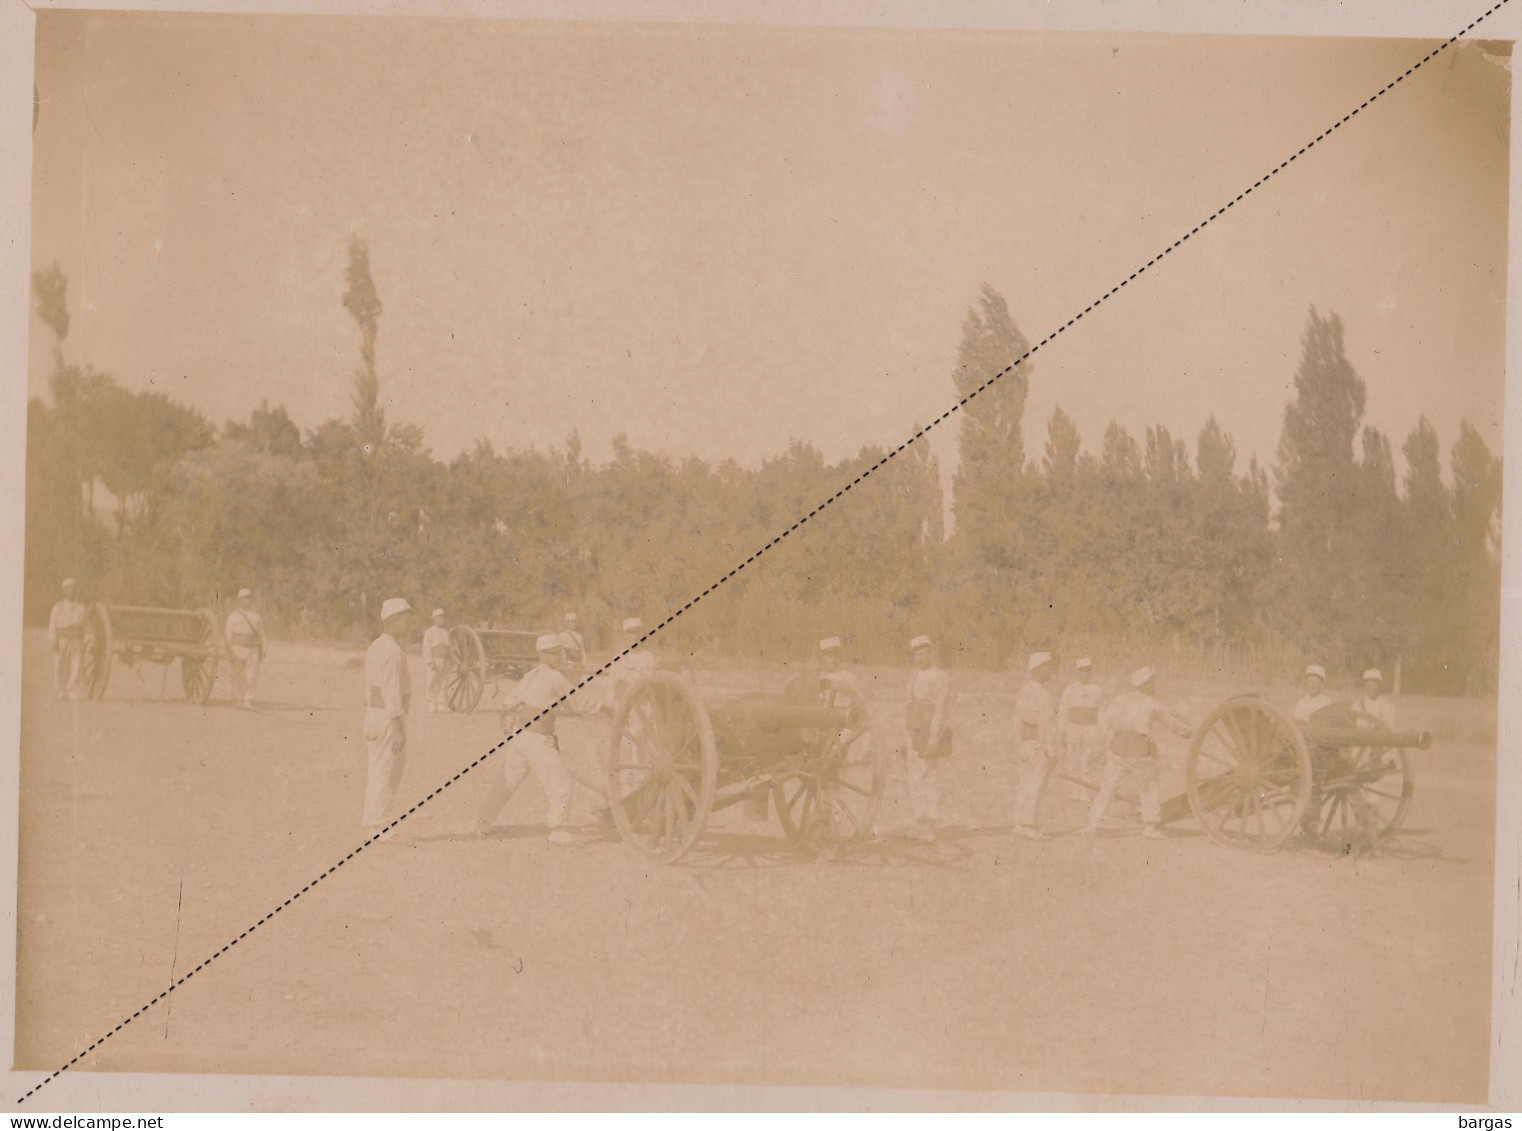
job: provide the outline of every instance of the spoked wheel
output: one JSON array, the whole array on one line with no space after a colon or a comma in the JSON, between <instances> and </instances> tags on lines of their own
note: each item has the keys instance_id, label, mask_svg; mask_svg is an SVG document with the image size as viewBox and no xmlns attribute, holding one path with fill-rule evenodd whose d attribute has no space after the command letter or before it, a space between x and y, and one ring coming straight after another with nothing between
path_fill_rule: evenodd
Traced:
<instances>
[{"instance_id":1,"label":"spoked wheel","mask_svg":"<svg viewBox=\"0 0 1522 1131\"><path fill-rule=\"evenodd\" d=\"M1212 839L1229 846L1265 852L1276 849L1298 828L1310 802L1313 767L1305 741L1288 716L1264 700L1239 696L1221 705L1204 720L1191 743L1186 769L1189 803L1196 818Z\"/></svg>"},{"instance_id":2,"label":"spoked wheel","mask_svg":"<svg viewBox=\"0 0 1522 1131\"><path fill-rule=\"evenodd\" d=\"M481 698L486 678L486 665L485 652L479 634L470 626L458 625L450 630L451 657L445 681L446 699L451 711L467 713L473 710Z\"/></svg>"},{"instance_id":3,"label":"spoked wheel","mask_svg":"<svg viewBox=\"0 0 1522 1131\"><path fill-rule=\"evenodd\" d=\"M1325 749L1319 751L1318 804L1306 821L1306 833L1321 843L1345 848L1374 845L1401 827L1414 791L1414 776L1404 749L1382 742L1380 736L1391 733L1381 720L1351 711L1351 724L1370 733L1369 746Z\"/></svg>"},{"instance_id":4,"label":"spoked wheel","mask_svg":"<svg viewBox=\"0 0 1522 1131\"><path fill-rule=\"evenodd\" d=\"M781 827L789 840L806 848L817 849L828 843L847 843L871 836L886 783L886 743L876 740L874 724L858 689L844 685L833 693L849 713L843 727L822 730L799 766L782 769L773 775L773 799Z\"/></svg>"},{"instance_id":5,"label":"spoked wheel","mask_svg":"<svg viewBox=\"0 0 1522 1131\"><path fill-rule=\"evenodd\" d=\"M195 705L204 705L209 699L215 683L218 660L209 650L217 645L215 621L212 613L203 609L199 614L202 622L199 644L208 650L208 654L200 656L182 655L180 661L182 682L188 701Z\"/></svg>"},{"instance_id":6,"label":"spoked wheel","mask_svg":"<svg viewBox=\"0 0 1522 1131\"><path fill-rule=\"evenodd\" d=\"M85 630L82 646L80 673L81 684L89 698L98 699L103 697L109 680L113 655L113 637L109 614L105 604L97 603L90 606L86 613Z\"/></svg>"},{"instance_id":7,"label":"spoked wheel","mask_svg":"<svg viewBox=\"0 0 1522 1131\"><path fill-rule=\"evenodd\" d=\"M609 805L617 828L626 842L670 863L689 851L702 833L712 809L717 777L717 755L712 725L708 715L689 684L672 672L656 672L634 680L615 712L609 743L607 773Z\"/></svg>"}]
</instances>

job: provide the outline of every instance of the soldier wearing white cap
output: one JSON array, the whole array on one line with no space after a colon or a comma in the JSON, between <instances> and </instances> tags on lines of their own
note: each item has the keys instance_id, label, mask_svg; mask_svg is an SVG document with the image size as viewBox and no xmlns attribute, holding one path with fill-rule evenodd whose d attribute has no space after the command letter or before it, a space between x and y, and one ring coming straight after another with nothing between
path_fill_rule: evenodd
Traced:
<instances>
[{"instance_id":1,"label":"soldier wearing white cap","mask_svg":"<svg viewBox=\"0 0 1522 1131\"><path fill-rule=\"evenodd\" d=\"M1057 726L1059 745L1063 750L1068 776L1087 782L1095 781L1098 771L1096 764L1100 750L1098 717L1103 697L1102 687L1092 679L1092 660L1084 656L1075 663L1077 678L1065 688L1059 700L1057 711ZM1086 799L1088 795L1084 788L1075 783L1070 787L1073 799Z\"/></svg>"},{"instance_id":2,"label":"soldier wearing white cap","mask_svg":"<svg viewBox=\"0 0 1522 1131\"><path fill-rule=\"evenodd\" d=\"M1159 726L1185 737L1192 735L1192 728L1155 697L1155 676L1150 668L1144 667L1131 674L1131 689L1116 696L1100 715L1101 736L1107 756L1104 772L1084 833L1093 834L1105 816L1116 789L1128 776L1138 779L1144 834L1149 837L1160 837L1161 810L1159 794L1159 755L1154 735Z\"/></svg>"},{"instance_id":3,"label":"soldier wearing white cap","mask_svg":"<svg viewBox=\"0 0 1522 1131\"><path fill-rule=\"evenodd\" d=\"M406 629L411 607L403 598L391 598L383 602L381 610L382 631L369 648L365 658L365 715L363 732L367 743L367 783L362 822L371 834L379 833L391 808L403 775L406 745L406 717L410 707L411 683L406 657L396 637Z\"/></svg>"},{"instance_id":4,"label":"soldier wearing white cap","mask_svg":"<svg viewBox=\"0 0 1522 1131\"><path fill-rule=\"evenodd\" d=\"M422 647L425 662L429 675L427 688L428 710L432 712L443 712L449 710L446 698L446 680L453 653L449 631L445 626L446 614L443 608L435 608L431 616L432 622L423 634Z\"/></svg>"},{"instance_id":5,"label":"soldier wearing white cap","mask_svg":"<svg viewBox=\"0 0 1522 1131\"><path fill-rule=\"evenodd\" d=\"M908 684L905 723L905 743L911 808L920 836L933 841L939 814L938 768L941 759L950 753L952 693L950 675L936 665L935 647L929 637L921 635L910 640L911 658L914 668Z\"/></svg>"},{"instance_id":6,"label":"soldier wearing white cap","mask_svg":"<svg viewBox=\"0 0 1522 1131\"><path fill-rule=\"evenodd\" d=\"M1323 692L1326 676L1325 669L1319 664L1309 664L1304 673L1306 692L1296 703L1292 712L1292 719L1297 722L1306 722L1318 711L1332 704L1332 699Z\"/></svg>"},{"instance_id":7,"label":"soldier wearing white cap","mask_svg":"<svg viewBox=\"0 0 1522 1131\"><path fill-rule=\"evenodd\" d=\"M564 627L561 634L564 661L567 665L580 668L584 666L586 655L584 635L577 629L578 619L576 612L567 612L564 617Z\"/></svg>"},{"instance_id":8,"label":"soldier wearing white cap","mask_svg":"<svg viewBox=\"0 0 1522 1131\"><path fill-rule=\"evenodd\" d=\"M55 653L54 674L55 694L60 699L77 697L78 691L87 606L76 599L77 582L72 578L66 578L62 584L63 597L52 607L48 628L49 648Z\"/></svg>"},{"instance_id":9,"label":"soldier wearing white cap","mask_svg":"<svg viewBox=\"0 0 1522 1131\"><path fill-rule=\"evenodd\" d=\"M225 623L225 635L234 659L232 677L234 702L245 709L252 709L261 664L265 656L266 646L265 634L260 615L252 609L252 589L244 588L239 591L236 606L229 614Z\"/></svg>"},{"instance_id":10,"label":"soldier wearing white cap","mask_svg":"<svg viewBox=\"0 0 1522 1131\"><path fill-rule=\"evenodd\" d=\"M611 714L626 694L635 679L658 670L659 663L655 653L637 645L645 626L640 618L632 617L624 619L621 625L621 640L620 653L609 666L605 676L607 690L601 708Z\"/></svg>"},{"instance_id":11,"label":"soldier wearing white cap","mask_svg":"<svg viewBox=\"0 0 1522 1131\"><path fill-rule=\"evenodd\" d=\"M827 637L819 641L820 661L820 698L823 705L834 710L844 710L852 714L838 736L837 748L843 750L850 747L865 734L866 720L861 715L867 698L855 674L843 666L845 654L843 641L838 637Z\"/></svg>"},{"instance_id":12,"label":"soldier wearing white cap","mask_svg":"<svg viewBox=\"0 0 1522 1131\"><path fill-rule=\"evenodd\" d=\"M572 686L558 668L563 646L560 634L543 634L536 641L537 663L509 692L501 705L502 731L513 736L503 751L503 776L486 795L478 816L477 831L485 836L497 816L532 770L548 797L548 842L557 845L575 843L575 837L564 828L573 789L573 781L561 754L555 734L557 714L570 708L564 700Z\"/></svg>"},{"instance_id":13,"label":"soldier wearing white cap","mask_svg":"<svg viewBox=\"0 0 1522 1131\"><path fill-rule=\"evenodd\" d=\"M1055 671L1052 655L1045 651L1032 654L1028 661L1029 678L1015 695L1016 720L1019 728L1018 753L1021 767L1020 784L1015 807L1014 830L1017 835L1040 840L1044 835L1037 826L1037 816L1040 799L1057 754L1056 735L1056 700L1047 686Z\"/></svg>"},{"instance_id":14,"label":"soldier wearing white cap","mask_svg":"<svg viewBox=\"0 0 1522 1131\"><path fill-rule=\"evenodd\" d=\"M1363 673L1363 694L1351 703L1351 710L1381 723L1390 730L1397 730L1394 708L1390 699L1382 694L1383 688L1383 674L1378 668L1370 668ZM1357 725L1367 728L1372 724L1364 720L1359 720Z\"/></svg>"}]
</instances>

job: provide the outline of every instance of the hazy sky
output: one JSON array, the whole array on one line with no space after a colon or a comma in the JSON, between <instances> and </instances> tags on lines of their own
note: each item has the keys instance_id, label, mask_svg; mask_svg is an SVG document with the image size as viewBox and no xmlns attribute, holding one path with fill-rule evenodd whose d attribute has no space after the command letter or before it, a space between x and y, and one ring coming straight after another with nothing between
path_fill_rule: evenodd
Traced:
<instances>
[{"instance_id":1,"label":"hazy sky","mask_svg":"<svg viewBox=\"0 0 1522 1131\"><path fill-rule=\"evenodd\" d=\"M950 376L963 317L984 280L1002 291L1026 336L1038 339L1427 52L1421 41L761 28L510 21L39 13L33 264L67 273L74 321L65 352L135 388L160 388L222 423L270 400L307 428L346 412L360 336L340 300L350 233L366 237L383 305L377 355L390 418L421 424L434 453L448 457L484 435L499 447L558 443L575 427L596 459L620 430L638 446L753 462L803 437L835 457L899 438L954 400ZM1038 452L1054 403L1073 414L1090 449L1111 418L1137 431L1159 421L1191 440L1213 412L1247 453L1271 462L1310 306L1343 316L1351 359L1369 384L1369 419L1401 442L1422 412L1436 423L1446 452L1465 417L1501 449L1509 83L1507 63L1470 44L1448 52L1036 357L1026 445ZM34 316L29 377L33 394L45 392L52 338Z\"/></svg>"}]
</instances>

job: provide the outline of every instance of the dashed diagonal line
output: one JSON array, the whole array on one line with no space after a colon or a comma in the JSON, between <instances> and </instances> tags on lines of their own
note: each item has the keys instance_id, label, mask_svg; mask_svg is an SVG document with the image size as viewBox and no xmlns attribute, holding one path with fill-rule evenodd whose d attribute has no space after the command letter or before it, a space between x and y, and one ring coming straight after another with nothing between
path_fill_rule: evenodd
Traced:
<instances>
[{"instance_id":1,"label":"dashed diagonal line","mask_svg":"<svg viewBox=\"0 0 1522 1131\"><path fill-rule=\"evenodd\" d=\"M1202 231L1302 157L1510 2L1500 0L1235 196L1030 347L1006 367L991 376L799 518L702 591L669 614L605 664L581 679L574 687L427 794L389 824L356 847L117 1024L17 1099L22 1103L76 1064L271 920L449 788L542 718L732 579L965 406Z\"/></svg>"}]
</instances>

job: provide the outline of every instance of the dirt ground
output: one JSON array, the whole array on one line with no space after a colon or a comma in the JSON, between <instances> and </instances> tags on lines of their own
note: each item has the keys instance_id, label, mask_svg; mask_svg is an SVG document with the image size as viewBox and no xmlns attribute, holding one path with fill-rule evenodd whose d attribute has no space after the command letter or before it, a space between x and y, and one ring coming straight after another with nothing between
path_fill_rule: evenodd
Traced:
<instances>
[{"instance_id":1,"label":"dirt ground","mask_svg":"<svg viewBox=\"0 0 1522 1131\"><path fill-rule=\"evenodd\" d=\"M584 846L552 849L543 841L543 794L530 778L489 838L469 831L494 761L459 781L406 823L411 843L382 843L356 857L82 1062L75 1070L948 1088L1073 1093L1303 1097L1321 1101L1484 1102L1489 1081L1495 704L1404 699L1401 724L1433 729L1438 741L1413 757L1418 785L1404 834L1374 856L1342 856L1295 842L1268 856L1220 848L1187 822L1148 842L1115 821L1109 836L1022 841L1008 835L1017 775L1007 741L1016 676L981 674L961 680L957 753L944 767L942 840L922 847L892 831L908 817L901 769L890 779L880 844L840 862L811 861L789 853L775 824L730 824L714 842L679 866L658 865L590 826L591 795L578 789L571 819L588 825ZM52 1071L357 846L364 779L360 670L353 652L275 645L257 712L232 710L225 679L206 708L186 705L173 670L163 699L158 668L116 669L104 702L56 702L40 633L27 636L23 692L16 1068ZM421 797L496 741L490 695L472 716L413 712L404 796ZM1060 788L1049 791L1042 819L1053 834L1078 828L1086 812ZM1196 718L1233 688L1163 686L1158 690ZM569 722L564 743L589 773L601 733L594 723ZM885 713L899 703L906 672L875 672L870 683ZM729 672L726 683L777 688L786 671ZM1165 791L1181 782L1183 743L1169 748Z\"/></svg>"}]
</instances>

